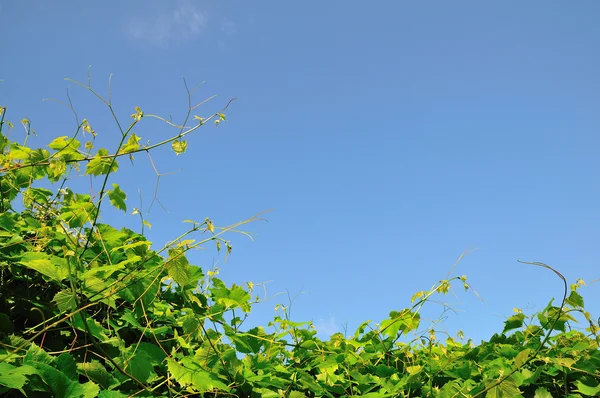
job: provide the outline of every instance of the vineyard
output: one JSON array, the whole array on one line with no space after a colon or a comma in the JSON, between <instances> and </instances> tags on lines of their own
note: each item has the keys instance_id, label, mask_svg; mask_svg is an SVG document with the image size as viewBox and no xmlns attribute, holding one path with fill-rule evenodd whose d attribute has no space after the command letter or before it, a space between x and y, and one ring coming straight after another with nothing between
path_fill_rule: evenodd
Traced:
<instances>
[{"instance_id":1,"label":"vineyard","mask_svg":"<svg viewBox=\"0 0 600 398\"><path fill-rule=\"evenodd\" d=\"M183 154L187 148L186 136L202 128L225 122L227 105L206 119L194 114L198 106L192 103L193 90L187 90L191 105L181 125L135 107L128 121L117 119L111 102L88 84L74 82L94 97L114 117L117 134L114 149L96 148L94 127L76 114L78 128L68 136L58 136L39 149L27 146L27 137L32 134L31 121L9 113L9 107L0 107L0 395L8 397L183 397L187 396L226 397L537 397L591 397L600 395L600 331L596 317L586 311L580 289L586 283L580 279L571 284L556 270L542 263L531 263L563 280L564 298L531 315L517 310L493 337L477 345L466 339L444 336L420 322L420 310L427 302L454 289L471 289L466 276L452 276L407 299L407 308L390 311L388 320L364 323L351 334L334 333L328 340L319 339L313 324L290 319L286 307L265 327L244 328L244 322L257 300L253 285L228 285L214 272L189 263L186 252L204 246L228 256L232 249L232 238L261 215L224 227L209 218L188 223L189 229L164 247L154 248L143 232L149 225L141 211L127 207L127 190L110 181L122 161L134 161L134 155L150 153L159 147L170 146L175 154ZM110 206L141 218L138 232L101 223L100 213ZM153 119L175 133L158 142L144 145L132 128ZM67 185L72 174L90 175L100 188L96 194L75 192ZM15 124L23 125L26 136L16 131Z\"/></svg>"}]
</instances>

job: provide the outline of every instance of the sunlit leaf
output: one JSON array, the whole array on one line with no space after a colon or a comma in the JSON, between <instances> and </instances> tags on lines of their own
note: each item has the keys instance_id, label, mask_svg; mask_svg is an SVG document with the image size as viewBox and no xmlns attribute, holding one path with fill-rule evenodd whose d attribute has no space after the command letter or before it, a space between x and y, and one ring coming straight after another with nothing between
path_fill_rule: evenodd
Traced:
<instances>
[{"instance_id":1,"label":"sunlit leaf","mask_svg":"<svg viewBox=\"0 0 600 398\"><path fill-rule=\"evenodd\" d=\"M68 266L65 260L63 259L40 252L27 252L20 258L19 263L44 275L55 281L59 282L65 279L69 274Z\"/></svg>"},{"instance_id":2,"label":"sunlit leaf","mask_svg":"<svg viewBox=\"0 0 600 398\"><path fill-rule=\"evenodd\" d=\"M31 151L31 149L13 142L10 146L10 156L12 159L21 160L25 160L29 159L29 155Z\"/></svg>"},{"instance_id":3,"label":"sunlit leaf","mask_svg":"<svg viewBox=\"0 0 600 398\"><path fill-rule=\"evenodd\" d=\"M89 123L87 119L83 119L81 125L84 131L84 132L91 133L95 138L96 134L94 130Z\"/></svg>"},{"instance_id":4,"label":"sunlit leaf","mask_svg":"<svg viewBox=\"0 0 600 398\"><path fill-rule=\"evenodd\" d=\"M517 367L521 367L527 360L531 351L531 349L527 348L519 352L515 358L515 364Z\"/></svg>"},{"instance_id":5,"label":"sunlit leaf","mask_svg":"<svg viewBox=\"0 0 600 398\"><path fill-rule=\"evenodd\" d=\"M75 297L72 291L64 289L60 291L54 296L53 301L58 307L60 312L65 312L72 311L76 309L76 302Z\"/></svg>"},{"instance_id":6,"label":"sunlit leaf","mask_svg":"<svg viewBox=\"0 0 600 398\"><path fill-rule=\"evenodd\" d=\"M447 294L449 292L450 288L450 283L448 280L445 280L441 281L439 286L438 291L443 294Z\"/></svg>"},{"instance_id":7,"label":"sunlit leaf","mask_svg":"<svg viewBox=\"0 0 600 398\"><path fill-rule=\"evenodd\" d=\"M37 373L36 369L28 365L20 366L14 366L10 364L4 362L0 362L0 386L6 387L10 389L21 389L25 384L28 380L28 376L33 375Z\"/></svg>"},{"instance_id":8,"label":"sunlit leaf","mask_svg":"<svg viewBox=\"0 0 600 398\"><path fill-rule=\"evenodd\" d=\"M41 188L28 188L23 194L23 201L26 207L30 207L34 203L42 204L46 204L49 202L49 198L55 193L47 189Z\"/></svg>"},{"instance_id":9,"label":"sunlit leaf","mask_svg":"<svg viewBox=\"0 0 600 398\"><path fill-rule=\"evenodd\" d=\"M521 313L512 316L508 318L505 322L505 326L502 333L506 333L508 331L512 330L517 329L523 326L525 317L525 315Z\"/></svg>"},{"instance_id":10,"label":"sunlit leaf","mask_svg":"<svg viewBox=\"0 0 600 398\"><path fill-rule=\"evenodd\" d=\"M77 150L80 146L80 142L74 138L71 138L67 136L60 136L55 139L48 144L49 148L59 151L64 151L71 152Z\"/></svg>"},{"instance_id":11,"label":"sunlit leaf","mask_svg":"<svg viewBox=\"0 0 600 398\"><path fill-rule=\"evenodd\" d=\"M144 113L139 106L136 106L135 109L135 114L134 112L131 116L136 122L140 120L143 117Z\"/></svg>"},{"instance_id":12,"label":"sunlit leaf","mask_svg":"<svg viewBox=\"0 0 600 398\"><path fill-rule=\"evenodd\" d=\"M216 279L213 282L213 287L211 291L212 298L218 303L230 308L240 308L246 312L250 312L250 302L251 298L250 293L245 290L241 287L234 284L229 289L220 281Z\"/></svg>"},{"instance_id":13,"label":"sunlit leaf","mask_svg":"<svg viewBox=\"0 0 600 398\"><path fill-rule=\"evenodd\" d=\"M118 164L116 160L108 156L108 151L105 149L100 149L95 157L87 163L85 174L90 174L96 176L101 175L105 175L114 172L118 170Z\"/></svg>"},{"instance_id":14,"label":"sunlit leaf","mask_svg":"<svg viewBox=\"0 0 600 398\"><path fill-rule=\"evenodd\" d=\"M120 186L117 184L113 184L113 190L109 190L107 193L111 204L118 209L122 210L126 213L126 196L125 192L121 190Z\"/></svg>"},{"instance_id":15,"label":"sunlit leaf","mask_svg":"<svg viewBox=\"0 0 600 398\"><path fill-rule=\"evenodd\" d=\"M412 296L410 300L411 303L415 301L415 300L420 298L424 296L426 292L422 291L419 291Z\"/></svg>"},{"instance_id":16,"label":"sunlit leaf","mask_svg":"<svg viewBox=\"0 0 600 398\"><path fill-rule=\"evenodd\" d=\"M96 383L104 390L108 389L110 385L114 382L114 378L99 361L95 360L91 360L91 361L78 364L78 367L81 373L85 374L87 377ZM98 397L109 397L111 396L102 394L108 391L102 391ZM113 391L113 393L119 394L118 393Z\"/></svg>"},{"instance_id":17,"label":"sunlit leaf","mask_svg":"<svg viewBox=\"0 0 600 398\"><path fill-rule=\"evenodd\" d=\"M587 376L575 381L575 385L577 388L577 392L587 396L597 396L600 392L600 384L597 378L596 379L592 377Z\"/></svg>"},{"instance_id":18,"label":"sunlit leaf","mask_svg":"<svg viewBox=\"0 0 600 398\"><path fill-rule=\"evenodd\" d=\"M389 318L381 322L380 329L385 336L396 337L400 331L404 334L417 328L420 322L420 314L406 310L403 310L399 312L395 311L390 311Z\"/></svg>"},{"instance_id":19,"label":"sunlit leaf","mask_svg":"<svg viewBox=\"0 0 600 398\"><path fill-rule=\"evenodd\" d=\"M584 302L583 298L580 294L575 291L571 291L569 296L568 297L566 303L574 307L584 307Z\"/></svg>"},{"instance_id":20,"label":"sunlit leaf","mask_svg":"<svg viewBox=\"0 0 600 398\"><path fill-rule=\"evenodd\" d=\"M190 264L185 256L185 252L183 248L176 248L169 250L169 258L166 263L169 276L177 283L181 286L185 286L189 282L190 276L190 270L189 272Z\"/></svg>"},{"instance_id":21,"label":"sunlit leaf","mask_svg":"<svg viewBox=\"0 0 600 398\"><path fill-rule=\"evenodd\" d=\"M535 389L535 393L534 398L553 398L551 394L546 388L542 387Z\"/></svg>"},{"instance_id":22,"label":"sunlit leaf","mask_svg":"<svg viewBox=\"0 0 600 398\"><path fill-rule=\"evenodd\" d=\"M51 182L55 182L61 179L64 175L66 173L67 167L65 159L62 157L57 157L59 158L52 159L49 164L48 171L48 177Z\"/></svg>"},{"instance_id":23,"label":"sunlit leaf","mask_svg":"<svg viewBox=\"0 0 600 398\"><path fill-rule=\"evenodd\" d=\"M75 228L79 227L93 220L98 210L96 206L91 202L80 201L82 202L75 202L67 206L63 206L62 214L58 217L64 220L68 223L70 227Z\"/></svg>"},{"instance_id":24,"label":"sunlit leaf","mask_svg":"<svg viewBox=\"0 0 600 398\"><path fill-rule=\"evenodd\" d=\"M205 221L207 228L210 232L214 234L214 225L212 221L208 218L206 218Z\"/></svg>"},{"instance_id":25,"label":"sunlit leaf","mask_svg":"<svg viewBox=\"0 0 600 398\"><path fill-rule=\"evenodd\" d=\"M133 152L138 150L140 147L139 143L140 137L133 133L129 136L129 137L127 142L123 145L120 151L120 153L124 153L124 154Z\"/></svg>"},{"instance_id":26,"label":"sunlit leaf","mask_svg":"<svg viewBox=\"0 0 600 398\"><path fill-rule=\"evenodd\" d=\"M205 370L191 358L186 358L178 362L172 359L167 359L167 365L169 372L175 381L182 386L188 386L192 387L194 392L202 393L210 391L216 388L225 391L229 391L229 387L225 384L216 378L214 374Z\"/></svg>"},{"instance_id":27,"label":"sunlit leaf","mask_svg":"<svg viewBox=\"0 0 600 398\"><path fill-rule=\"evenodd\" d=\"M495 381L490 382L485 386L488 387L494 385L486 394L486 398L508 398L520 396L521 393L513 377L510 377L501 383L497 385Z\"/></svg>"},{"instance_id":28,"label":"sunlit leaf","mask_svg":"<svg viewBox=\"0 0 600 398\"><path fill-rule=\"evenodd\" d=\"M172 142L172 148L174 152L178 155L183 153L186 151L187 147L187 141L183 140L177 140Z\"/></svg>"},{"instance_id":29,"label":"sunlit leaf","mask_svg":"<svg viewBox=\"0 0 600 398\"><path fill-rule=\"evenodd\" d=\"M54 361L56 359L41 348L36 344L34 343L29 345L29 347L23 359L23 363L26 364L40 363L47 364L52 364Z\"/></svg>"},{"instance_id":30,"label":"sunlit leaf","mask_svg":"<svg viewBox=\"0 0 600 398\"><path fill-rule=\"evenodd\" d=\"M89 328L92 335L100 341L106 341L111 333L106 329L97 321L90 317L84 315L86 314L79 313L71 318L73 326L80 331L87 333ZM85 316L85 324L84 320L82 316Z\"/></svg>"}]
</instances>

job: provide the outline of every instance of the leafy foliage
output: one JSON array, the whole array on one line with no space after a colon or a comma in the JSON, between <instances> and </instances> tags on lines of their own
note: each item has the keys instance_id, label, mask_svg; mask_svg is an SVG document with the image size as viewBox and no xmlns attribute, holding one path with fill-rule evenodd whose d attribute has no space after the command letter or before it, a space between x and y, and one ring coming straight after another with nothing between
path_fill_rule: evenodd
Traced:
<instances>
[{"instance_id":1,"label":"leafy foliage","mask_svg":"<svg viewBox=\"0 0 600 398\"><path fill-rule=\"evenodd\" d=\"M219 229L208 217L202 222L192 222L189 230L163 248L154 251L143 233L143 227L149 225L136 208L142 223L142 233L97 222L105 198L119 211L127 211L127 196L118 184L107 185L111 175L118 171L119 158L170 144L177 156L187 150L186 136L213 118L216 124L227 120L221 111L208 118L192 117L200 122L191 128L185 125L195 107L191 107L181 127L136 107L129 127L123 130L116 150L99 149L92 154L93 144L81 145L77 138L82 131L97 135L85 118L73 135L57 137L44 148L33 149L9 140L5 107L0 107L0 394L15 396L91 397L166 396L311 397L315 396L416 397L509 397L596 396L600 394L600 360L598 324L584 308L584 298L578 293L582 280L572 285L559 307L550 302L543 311L529 316L519 311L506 320L503 331L478 345L450 337L440 340L432 327L421 328L420 309L436 295L447 294L456 283L470 290L465 276L439 281L429 290L414 294L409 308L393 311L379 323L365 322L350 337L337 333L324 342L310 323L292 322L285 306L267 327L242 328L254 302L252 284L227 286L213 270L207 272L187 261L186 252L214 241L218 251L224 244L229 255L232 245L223 236L255 218ZM157 144L140 145L140 137L131 132L134 126L148 118L159 119L179 129L179 133ZM75 193L67 187L68 176L85 165L84 172L101 181L102 191L96 196ZM100 98L114 115L110 102L103 99L91 87L79 84ZM586 328L574 329L578 318L586 321ZM35 182L50 182L39 188Z\"/></svg>"}]
</instances>

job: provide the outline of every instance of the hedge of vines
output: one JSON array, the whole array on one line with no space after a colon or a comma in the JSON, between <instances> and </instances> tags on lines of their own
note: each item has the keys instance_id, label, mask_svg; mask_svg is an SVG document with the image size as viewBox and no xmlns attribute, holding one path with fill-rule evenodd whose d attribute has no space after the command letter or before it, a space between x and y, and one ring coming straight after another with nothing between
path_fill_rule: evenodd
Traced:
<instances>
[{"instance_id":1,"label":"hedge of vines","mask_svg":"<svg viewBox=\"0 0 600 398\"><path fill-rule=\"evenodd\" d=\"M455 285L471 289L464 275L440 281L429 290L416 293L407 308L390 312L389 318L377 323L365 322L351 335L334 334L327 340L321 340L311 322L297 323L288 318L285 306L266 327L244 328L244 321L256 300L252 285L227 285L215 272L188 263L187 251L209 244L227 255L231 251L230 234L255 218L220 228L209 219L189 223L190 229L160 249L153 248L143 232L149 225L137 209L128 209L126 192L110 181L122 160L133 160L136 154L149 154L160 146L169 145L177 155L187 151L186 136L206 125L226 120L222 110L205 119L195 115L189 90L190 108L181 126L135 107L128 122L118 119L111 103L87 84L75 82L100 100L115 119L115 132L96 133L86 119L77 120L77 128L68 136L55 137L40 149L27 146L27 139L33 132L29 119L21 119L25 134L16 131L8 116L8 107L0 107L0 394L9 397L182 397L186 396L227 397L536 397L540 398L600 396L600 360L598 322L584 309L584 299L577 290L585 283L580 280L569 286L560 273L540 263L565 281L564 300L549 303L543 311L530 315L518 311L506 320L504 329L480 344L444 336L420 324L419 310L435 295L446 294ZM149 118L164 122L177 132L160 142L144 145L132 129ZM140 232L101 223L98 215L109 206L140 215ZM94 195L74 191L69 187L70 175L90 175L101 189ZM96 134L112 134L116 146L111 150L96 147Z\"/></svg>"}]
</instances>

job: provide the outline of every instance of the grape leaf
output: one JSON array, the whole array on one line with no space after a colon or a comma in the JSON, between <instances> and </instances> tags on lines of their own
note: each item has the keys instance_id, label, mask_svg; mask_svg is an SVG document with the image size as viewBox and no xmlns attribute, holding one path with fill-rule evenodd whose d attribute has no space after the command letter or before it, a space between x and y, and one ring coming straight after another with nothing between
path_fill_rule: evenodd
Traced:
<instances>
[{"instance_id":1,"label":"grape leaf","mask_svg":"<svg viewBox=\"0 0 600 398\"><path fill-rule=\"evenodd\" d=\"M125 192L121 190L120 186L117 184L113 184L113 190L108 190L108 196L111 204L118 209L122 210L125 212L127 211L126 206L126 196Z\"/></svg>"}]
</instances>

